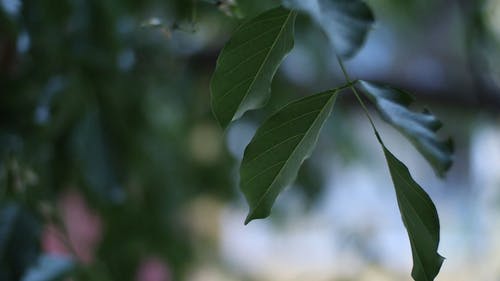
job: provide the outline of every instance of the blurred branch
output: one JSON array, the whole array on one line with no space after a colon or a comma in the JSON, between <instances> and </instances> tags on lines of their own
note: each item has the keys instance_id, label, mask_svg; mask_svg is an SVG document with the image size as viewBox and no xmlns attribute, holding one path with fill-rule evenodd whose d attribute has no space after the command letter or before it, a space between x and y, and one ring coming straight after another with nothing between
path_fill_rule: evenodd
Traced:
<instances>
[{"instance_id":1,"label":"blurred branch","mask_svg":"<svg viewBox=\"0 0 500 281\"><path fill-rule=\"evenodd\" d=\"M485 1L481 0L475 1L462 0L458 1L463 17L465 29L465 41L467 65L474 84L475 91L474 92L477 103L497 110L500 109L500 96L497 92L499 90L486 75L490 70L487 60L482 53L483 49L487 47L492 35L490 34L486 25L482 11L484 7Z\"/></svg>"},{"instance_id":2,"label":"blurred branch","mask_svg":"<svg viewBox=\"0 0 500 281\"><path fill-rule=\"evenodd\" d=\"M365 79L369 79L388 81L398 87L405 89L417 98L421 103L429 103L460 109L464 108L470 110L485 110L495 114L500 114L500 94L494 89L485 87L482 81L477 81L476 89L471 90L462 88L459 84L457 88L443 87L440 89L431 89L427 88L423 85L415 84L388 73L375 77L362 77ZM219 50L213 49L198 54L190 58L189 63L194 67L210 72L214 69ZM350 100L349 96L346 100ZM354 97L352 101L354 105Z\"/></svg>"}]
</instances>

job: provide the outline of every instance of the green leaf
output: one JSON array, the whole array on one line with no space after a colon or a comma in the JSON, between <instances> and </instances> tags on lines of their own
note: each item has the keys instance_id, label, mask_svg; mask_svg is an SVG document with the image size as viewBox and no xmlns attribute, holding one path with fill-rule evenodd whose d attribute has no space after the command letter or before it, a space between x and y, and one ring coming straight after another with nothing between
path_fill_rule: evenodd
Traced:
<instances>
[{"instance_id":1,"label":"green leaf","mask_svg":"<svg viewBox=\"0 0 500 281\"><path fill-rule=\"evenodd\" d=\"M437 253L440 237L440 226L437 211L431 199L428 195L412 178L407 167L392 154L384 145L377 133L377 137L383 148L395 189L399 208L403 222L407 230L412 250L413 262L412 276L415 281L432 281L439 272L444 258Z\"/></svg>"},{"instance_id":2,"label":"green leaf","mask_svg":"<svg viewBox=\"0 0 500 281\"><path fill-rule=\"evenodd\" d=\"M451 167L453 160L453 145L451 139L440 141L436 133L442 126L441 122L426 109L421 113L417 113L407 109L413 101L413 97L404 91L390 87L364 81L360 81L360 87L366 95L375 105L377 110L385 121L392 125L411 141L416 148L432 166L438 176L442 176Z\"/></svg>"},{"instance_id":3,"label":"green leaf","mask_svg":"<svg viewBox=\"0 0 500 281\"><path fill-rule=\"evenodd\" d=\"M290 0L292 7L302 10L309 14L323 29L325 33L329 38L337 54L343 58L349 58L355 55L357 51L361 48L365 41L368 33L374 21L374 16L368 5L364 1L354 0L312 0L308 1L296 0Z\"/></svg>"},{"instance_id":4,"label":"green leaf","mask_svg":"<svg viewBox=\"0 0 500 281\"><path fill-rule=\"evenodd\" d=\"M63 280L71 270L75 267L75 263L69 258L61 256L49 255L43 255L38 258L37 264L28 271L23 277L22 281L54 281Z\"/></svg>"},{"instance_id":5,"label":"green leaf","mask_svg":"<svg viewBox=\"0 0 500 281\"><path fill-rule=\"evenodd\" d=\"M240 186L246 198L250 208L245 224L254 219L264 218L269 215L271 208L279 193L294 180L303 161L309 156L317 141L321 128L331 111L336 97L336 89L307 97L288 104L264 122L246 148L240 170Z\"/></svg>"},{"instance_id":6,"label":"green leaf","mask_svg":"<svg viewBox=\"0 0 500 281\"><path fill-rule=\"evenodd\" d=\"M220 125L225 129L232 120L238 119L246 111L258 108L264 105L268 99L272 79L278 67L285 56L294 46L294 25L296 13L281 7L278 7L262 14L241 25L234 33L221 52L211 81L211 103L214 114Z\"/></svg>"}]
</instances>

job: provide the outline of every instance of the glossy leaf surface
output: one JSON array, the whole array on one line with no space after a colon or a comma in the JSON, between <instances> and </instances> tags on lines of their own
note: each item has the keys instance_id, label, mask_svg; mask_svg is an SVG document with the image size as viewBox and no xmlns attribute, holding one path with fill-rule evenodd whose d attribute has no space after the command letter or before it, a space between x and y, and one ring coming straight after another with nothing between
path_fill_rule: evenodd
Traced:
<instances>
[{"instance_id":1,"label":"glossy leaf surface","mask_svg":"<svg viewBox=\"0 0 500 281\"><path fill-rule=\"evenodd\" d=\"M432 281L439 272L444 258L437 253L440 237L440 226L437 211L431 199L428 195L412 178L407 167L392 154L385 146L379 138L380 143L383 147L384 153L395 189L399 208L403 222L407 230L412 250L413 262L412 276L415 281Z\"/></svg>"},{"instance_id":2,"label":"glossy leaf surface","mask_svg":"<svg viewBox=\"0 0 500 281\"><path fill-rule=\"evenodd\" d=\"M246 198L250 208L245 224L254 219L267 217L273 204L280 192L294 180L303 161L308 157L315 146L322 126L331 112L336 96L336 91L327 91L298 100L287 105L264 122L246 148L240 171L240 186Z\"/></svg>"},{"instance_id":3,"label":"glossy leaf surface","mask_svg":"<svg viewBox=\"0 0 500 281\"><path fill-rule=\"evenodd\" d=\"M385 121L392 125L411 141L417 149L431 165L437 174L441 177L452 166L452 160L453 146L450 138L444 141L440 140L436 133L442 126L441 122L427 110L421 113L411 111L408 107L414 100L412 96L405 92L394 88L364 81L360 81L360 87L366 95L375 105L377 110Z\"/></svg>"},{"instance_id":4,"label":"glossy leaf surface","mask_svg":"<svg viewBox=\"0 0 500 281\"><path fill-rule=\"evenodd\" d=\"M290 0L291 6L307 13L322 27L325 33L329 38L337 54L344 58L349 58L355 55L357 51L361 48L365 41L368 33L374 21L374 16L368 5L362 1L354 0L312 0L308 1Z\"/></svg>"},{"instance_id":5,"label":"glossy leaf surface","mask_svg":"<svg viewBox=\"0 0 500 281\"><path fill-rule=\"evenodd\" d=\"M273 77L284 57L294 46L294 30L295 12L279 7L261 14L241 25L233 34L231 38L220 53L211 82L211 103L214 114L220 125L225 129L232 120L239 118L246 111L258 108L265 104L269 97L270 88Z\"/></svg>"}]
</instances>

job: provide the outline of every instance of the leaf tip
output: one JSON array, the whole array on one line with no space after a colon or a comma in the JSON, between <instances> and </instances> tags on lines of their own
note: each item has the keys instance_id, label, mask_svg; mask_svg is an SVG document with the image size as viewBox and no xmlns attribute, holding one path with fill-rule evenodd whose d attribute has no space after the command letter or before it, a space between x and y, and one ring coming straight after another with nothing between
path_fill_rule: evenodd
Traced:
<instances>
[{"instance_id":1,"label":"leaf tip","mask_svg":"<svg viewBox=\"0 0 500 281\"><path fill-rule=\"evenodd\" d=\"M256 210L250 210L244 222L244 225L248 225L251 221L260 218L255 216L255 212L254 211Z\"/></svg>"},{"instance_id":2,"label":"leaf tip","mask_svg":"<svg viewBox=\"0 0 500 281\"><path fill-rule=\"evenodd\" d=\"M223 131L225 132L229 126L229 122L223 122L219 121L216 117L217 122Z\"/></svg>"},{"instance_id":3,"label":"leaf tip","mask_svg":"<svg viewBox=\"0 0 500 281\"><path fill-rule=\"evenodd\" d=\"M249 224L249 223L254 219L249 216L251 215L247 216L244 222L244 224L245 226Z\"/></svg>"},{"instance_id":4,"label":"leaf tip","mask_svg":"<svg viewBox=\"0 0 500 281\"><path fill-rule=\"evenodd\" d=\"M248 225L250 222L256 219L262 219L267 218L270 214L270 210L266 210L257 208L251 208L245 220L244 225Z\"/></svg>"}]
</instances>

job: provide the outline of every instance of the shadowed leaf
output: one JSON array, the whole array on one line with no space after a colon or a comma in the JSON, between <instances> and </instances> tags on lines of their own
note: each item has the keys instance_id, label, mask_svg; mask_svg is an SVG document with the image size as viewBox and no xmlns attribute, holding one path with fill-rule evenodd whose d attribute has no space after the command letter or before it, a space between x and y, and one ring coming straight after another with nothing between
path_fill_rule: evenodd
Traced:
<instances>
[{"instance_id":1,"label":"shadowed leaf","mask_svg":"<svg viewBox=\"0 0 500 281\"><path fill-rule=\"evenodd\" d=\"M392 154L384 145L377 133L376 134L383 148L395 189L399 208L403 222L407 230L412 250L413 262L412 276L415 281L432 281L439 272L444 258L437 253L440 237L440 226L437 211L431 199L428 195L412 178L407 167Z\"/></svg>"},{"instance_id":2,"label":"shadowed leaf","mask_svg":"<svg viewBox=\"0 0 500 281\"><path fill-rule=\"evenodd\" d=\"M322 27L325 33L329 38L337 54L344 58L349 58L355 55L357 51L361 48L365 41L368 33L374 21L374 16L370 8L363 1L353 0L312 0L308 1L290 0L291 6L307 13Z\"/></svg>"},{"instance_id":3,"label":"shadowed leaf","mask_svg":"<svg viewBox=\"0 0 500 281\"><path fill-rule=\"evenodd\" d=\"M364 81L360 81L360 87L366 95L375 105L377 110L381 115L384 120L393 126L409 139L418 150L430 164L438 175L441 176L452 166L452 159L453 147L451 139L444 141L439 140L436 132L441 128L442 124L436 117L426 110L421 113L413 112L407 108L413 101L413 97L407 93L397 89Z\"/></svg>"}]
</instances>

